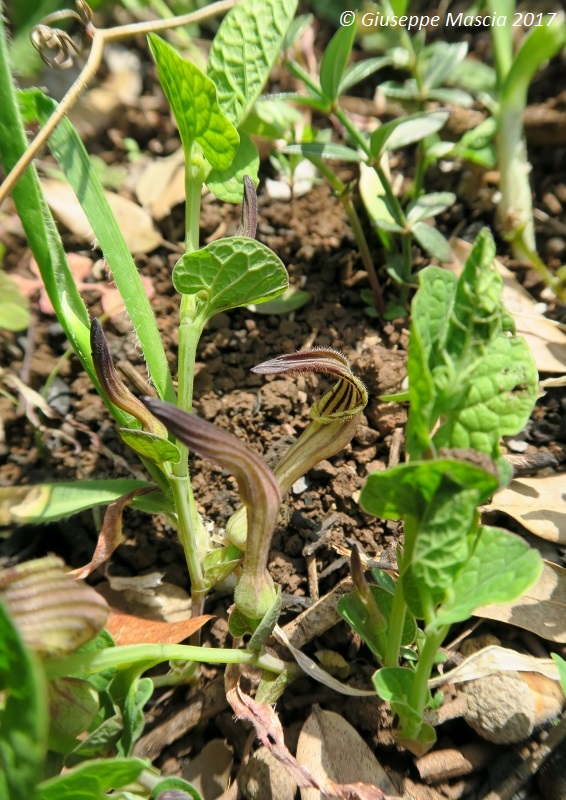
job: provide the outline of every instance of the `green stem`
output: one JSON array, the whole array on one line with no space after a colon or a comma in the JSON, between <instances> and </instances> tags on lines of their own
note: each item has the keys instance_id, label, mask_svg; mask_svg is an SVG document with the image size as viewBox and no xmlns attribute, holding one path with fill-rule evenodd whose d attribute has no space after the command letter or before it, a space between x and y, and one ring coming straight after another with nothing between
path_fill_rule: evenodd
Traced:
<instances>
[{"instance_id":1,"label":"green stem","mask_svg":"<svg viewBox=\"0 0 566 800\"><path fill-rule=\"evenodd\" d=\"M446 625L434 631L425 631L426 635L425 644L420 654L413 684L410 702L411 709L417 712L421 721L425 710L429 694L428 683L437 653L448 632L450 626ZM401 734L404 738L413 739L418 735L418 729L414 730L414 724L407 727L404 726Z\"/></svg>"},{"instance_id":2,"label":"green stem","mask_svg":"<svg viewBox=\"0 0 566 800\"><path fill-rule=\"evenodd\" d=\"M192 488L188 463L189 449L179 441L180 461L173 465L170 483L177 513L179 538L183 547L190 575L193 603L193 613L200 613L200 606L207 589L202 568L202 560L210 549L210 542L197 510ZM196 317L196 298L191 295L181 295L178 359L178 406L189 413L192 409L195 365L197 348L204 322ZM199 246L201 193L206 169L202 152L198 146L193 144L187 156L185 185L186 189L186 253L195 252Z\"/></svg>"},{"instance_id":3,"label":"green stem","mask_svg":"<svg viewBox=\"0 0 566 800\"><path fill-rule=\"evenodd\" d=\"M417 519L408 515L405 521L404 548L402 559L399 571L399 575L394 594L387 638L387 647L385 652L383 666L388 667L394 667L398 666L403 631L407 607L404 596L403 585L403 575L411 563L417 535Z\"/></svg>"},{"instance_id":4,"label":"green stem","mask_svg":"<svg viewBox=\"0 0 566 800\"><path fill-rule=\"evenodd\" d=\"M210 664L250 664L273 673L279 674L293 667L275 656L264 654L260 655L240 649L224 649L183 645L139 644L112 647L92 652L78 653L60 658L49 659L44 663L47 677L51 680L78 673L93 674L108 669L126 669L138 664L148 663L147 669L156 664L167 661L191 661Z\"/></svg>"}]
</instances>

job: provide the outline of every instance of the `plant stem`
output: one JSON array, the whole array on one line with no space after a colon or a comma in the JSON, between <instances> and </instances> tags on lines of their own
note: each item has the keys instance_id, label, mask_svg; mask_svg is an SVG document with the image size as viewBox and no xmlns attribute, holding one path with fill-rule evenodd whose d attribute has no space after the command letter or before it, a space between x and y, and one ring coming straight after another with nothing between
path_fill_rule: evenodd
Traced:
<instances>
[{"instance_id":1,"label":"plant stem","mask_svg":"<svg viewBox=\"0 0 566 800\"><path fill-rule=\"evenodd\" d=\"M106 648L92 652L77 653L65 657L49 659L44 663L47 676L50 680L74 674L92 674L108 669L125 669L148 662L147 670L156 664L166 661L192 661L211 664L249 664L277 674L282 673L292 666L272 655L252 653L242 649L224 649L183 645L139 644Z\"/></svg>"},{"instance_id":2,"label":"plant stem","mask_svg":"<svg viewBox=\"0 0 566 800\"><path fill-rule=\"evenodd\" d=\"M436 630L425 630L426 636L425 644L420 654L415 676L410 704L411 709L418 713L421 720L426 706L429 692L428 687L428 681L430 677L435 658L443 641L448 633L450 625L446 625ZM404 725L402 735L410 739L415 738L419 730L408 730Z\"/></svg>"},{"instance_id":3,"label":"plant stem","mask_svg":"<svg viewBox=\"0 0 566 800\"><path fill-rule=\"evenodd\" d=\"M109 42L121 41L139 35L168 30L183 25L201 22L229 10L236 4L237 0L221 0L206 7L190 13L170 19L134 23L109 29L99 29L90 23L87 33L92 40L91 49L85 66L62 100L57 109L19 159L0 187L0 207L12 190L26 168L42 147L46 144L49 137L66 114L71 110L91 79L95 76L101 63L104 47Z\"/></svg>"},{"instance_id":4,"label":"plant stem","mask_svg":"<svg viewBox=\"0 0 566 800\"><path fill-rule=\"evenodd\" d=\"M408 516L405 521L404 546L403 554L399 571L399 576L394 593L391 614L387 636L387 647L385 652L383 666L388 667L394 667L398 666L403 631L407 607L404 596L403 585L403 574L411 564L417 533L417 522L415 518Z\"/></svg>"}]
</instances>

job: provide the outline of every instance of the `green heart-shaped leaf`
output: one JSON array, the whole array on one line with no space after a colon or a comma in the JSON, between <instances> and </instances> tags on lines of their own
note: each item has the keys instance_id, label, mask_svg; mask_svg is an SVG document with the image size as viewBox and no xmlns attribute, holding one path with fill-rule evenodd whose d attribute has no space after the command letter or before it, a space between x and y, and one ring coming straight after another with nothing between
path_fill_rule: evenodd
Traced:
<instances>
[{"instance_id":1,"label":"green heart-shaped leaf","mask_svg":"<svg viewBox=\"0 0 566 800\"><path fill-rule=\"evenodd\" d=\"M235 307L264 302L283 293L288 288L288 276L282 261L266 246L248 237L231 237L210 243L206 248L183 256L175 266L172 277L175 288L179 293L197 295L196 304L197 316L208 319L218 313Z\"/></svg>"}]
</instances>

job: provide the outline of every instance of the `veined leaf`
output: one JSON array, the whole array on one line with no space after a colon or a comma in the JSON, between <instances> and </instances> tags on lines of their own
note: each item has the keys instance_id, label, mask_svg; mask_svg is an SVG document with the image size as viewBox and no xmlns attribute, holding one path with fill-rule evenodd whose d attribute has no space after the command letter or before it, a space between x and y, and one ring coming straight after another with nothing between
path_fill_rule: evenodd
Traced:
<instances>
[{"instance_id":1,"label":"veined leaf","mask_svg":"<svg viewBox=\"0 0 566 800\"><path fill-rule=\"evenodd\" d=\"M360 503L363 509L372 515L385 519L398 520L405 516L410 515L418 518L427 506L432 503L443 482L447 480L453 484L455 493L459 490L472 490L474 494L473 502L474 507L481 504L498 488L499 482L497 477L478 466L469 462L447 458L440 458L435 460L415 461L403 464L383 472L374 472L369 475L360 497Z\"/></svg>"},{"instance_id":2,"label":"veined leaf","mask_svg":"<svg viewBox=\"0 0 566 800\"><path fill-rule=\"evenodd\" d=\"M336 101L339 95L339 88L350 56L356 33L356 25L340 27L331 40L326 49L320 65L320 82L322 90L327 98L332 102Z\"/></svg>"},{"instance_id":3,"label":"veined leaf","mask_svg":"<svg viewBox=\"0 0 566 800\"><path fill-rule=\"evenodd\" d=\"M228 309L253 303L260 303L282 294L288 288L288 276L284 266L278 257L264 245L248 237L231 237L212 242L201 250L184 255L177 263L173 272L173 283L178 293L197 295L197 316L206 319Z\"/></svg>"},{"instance_id":4,"label":"veined leaf","mask_svg":"<svg viewBox=\"0 0 566 800\"><path fill-rule=\"evenodd\" d=\"M443 626L468 619L476 608L489 604L511 602L519 597L536 582L542 571L542 562L538 552L530 548L522 538L498 528L485 526L481 526L479 530L480 534L473 552L455 580L448 600L439 609L434 622L435 626Z\"/></svg>"},{"instance_id":5,"label":"veined leaf","mask_svg":"<svg viewBox=\"0 0 566 800\"><path fill-rule=\"evenodd\" d=\"M298 0L243 0L225 16L213 40L208 61L207 74L216 86L220 107L228 119L237 127L243 122L265 84L278 53L285 34L296 10Z\"/></svg>"},{"instance_id":6,"label":"veined leaf","mask_svg":"<svg viewBox=\"0 0 566 800\"><path fill-rule=\"evenodd\" d=\"M206 185L213 194L224 202L237 203L242 202L243 194L243 179L246 174L257 187L259 166L259 154L256 146L246 133L239 131L240 140L239 145L231 165L226 170L212 170L206 180Z\"/></svg>"},{"instance_id":7,"label":"veined leaf","mask_svg":"<svg viewBox=\"0 0 566 800\"><path fill-rule=\"evenodd\" d=\"M162 437L150 432L132 429L120 429L120 435L124 442L137 452L140 456L160 465L165 462L178 463L180 459L180 455L179 450L175 444Z\"/></svg>"},{"instance_id":8,"label":"veined leaf","mask_svg":"<svg viewBox=\"0 0 566 800\"><path fill-rule=\"evenodd\" d=\"M176 120L186 157L188 157L193 142L199 143L211 167L222 170L228 169L236 153L239 142L239 136L234 126L221 110L218 102L215 83L192 63L184 59L168 44L155 34L149 34L149 42L157 67L160 81Z\"/></svg>"}]
</instances>

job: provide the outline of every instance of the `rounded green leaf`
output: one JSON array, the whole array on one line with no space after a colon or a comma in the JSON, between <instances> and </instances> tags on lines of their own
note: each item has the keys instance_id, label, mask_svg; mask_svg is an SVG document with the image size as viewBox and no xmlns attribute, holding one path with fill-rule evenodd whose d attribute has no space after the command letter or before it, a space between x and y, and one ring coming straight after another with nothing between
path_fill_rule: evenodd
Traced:
<instances>
[{"instance_id":1,"label":"rounded green leaf","mask_svg":"<svg viewBox=\"0 0 566 800\"><path fill-rule=\"evenodd\" d=\"M198 142L212 167L223 170L229 167L238 148L239 136L234 126L223 114L218 103L215 84L192 63L182 58L170 45L154 34L149 34L149 44L157 66L159 78L178 126L185 154L189 152L192 142Z\"/></svg>"},{"instance_id":2,"label":"rounded green leaf","mask_svg":"<svg viewBox=\"0 0 566 800\"><path fill-rule=\"evenodd\" d=\"M177 291L182 294L196 295L197 316L207 319L222 311L252 303L260 303L278 296L288 288L288 276L282 261L266 246L250 238L244 237L231 237L210 243L206 248L183 256L176 265L173 272L173 283Z\"/></svg>"},{"instance_id":3,"label":"rounded green leaf","mask_svg":"<svg viewBox=\"0 0 566 800\"><path fill-rule=\"evenodd\" d=\"M178 463L180 459L180 453L178 448L175 444L164 438L152 433L140 430L126 429L120 429L120 435L124 442L144 458L158 464L166 462Z\"/></svg>"}]
</instances>

